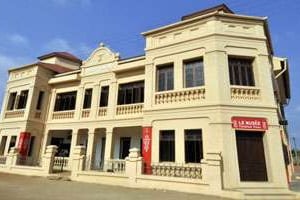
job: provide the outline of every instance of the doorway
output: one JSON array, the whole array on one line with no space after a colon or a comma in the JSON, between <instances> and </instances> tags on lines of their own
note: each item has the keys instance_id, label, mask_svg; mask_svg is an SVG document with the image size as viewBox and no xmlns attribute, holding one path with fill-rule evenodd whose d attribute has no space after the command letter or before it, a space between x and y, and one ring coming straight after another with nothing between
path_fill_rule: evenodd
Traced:
<instances>
[{"instance_id":1,"label":"doorway","mask_svg":"<svg viewBox=\"0 0 300 200\"><path fill-rule=\"evenodd\" d=\"M120 140L120 148L119 157L120 159L124 159L129 155L129 151L131 143L131 138L129 137L121 137Z\"/></svg>"},{"instance_id":2,"label":"doorway","mask_svg":"<svg viewBox=\"0 0 300 200\"><path fill-rule=\"evenodd\" d=\"M264 132L250 131L236 131L236 140L237 146L238 160L240 176L240 181L268 181L266 166L264 147L263 140Z\"/></svg>"}]
</instances>

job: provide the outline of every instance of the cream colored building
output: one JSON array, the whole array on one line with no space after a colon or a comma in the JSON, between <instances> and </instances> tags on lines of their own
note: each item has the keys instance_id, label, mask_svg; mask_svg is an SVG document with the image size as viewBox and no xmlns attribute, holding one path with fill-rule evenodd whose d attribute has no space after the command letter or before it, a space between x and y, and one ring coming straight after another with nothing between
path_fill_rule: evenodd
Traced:
<instances>
[{"instance_id":1,"label":"cream colored building","mask_svg":"<svg viewBox=\"0 0 300 200\"><path fill-rule=\"evenodd\" d=\"M222 5L182 17L179 22L142 33L146 40L145 55L124 59L103 44L99 45L89 57L83 61L65 52L55 52L39 57L38 62L9 70L9 75L2 108L0 126L0 158L5 166L5 157L9 155L10 148L17 147L22 162L17 161L17 165L26 167L29 171L41 166L48 145L55 145L59 147L54 159L54 167L72 172L72 180L137 187L157 188L224 196L235 198L275 198L296 198L288 189L288 180L292 173L284 112L283 108L290 98L288 59L275 57L273 52L267 18L241 15L233 13L228 7ZM137 149L142 150L143 166L130 164L141 161ZM83 162L77 169L77 156L82 154ZM139 172L130 171L132 166L138 166ZM132 154L127 158L130 148Z\"/></svg>"}]
</instances>

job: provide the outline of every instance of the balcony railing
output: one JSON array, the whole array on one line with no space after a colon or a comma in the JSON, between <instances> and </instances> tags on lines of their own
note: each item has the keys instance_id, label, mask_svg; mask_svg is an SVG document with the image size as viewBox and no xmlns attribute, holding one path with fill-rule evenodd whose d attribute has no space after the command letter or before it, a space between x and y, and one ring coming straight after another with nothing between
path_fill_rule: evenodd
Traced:
<instances>
[{"instance_id":1,"label":"balcony railing","mask_svg":"<svg viewBox=\"0 0 300 200\"><path fill-rule=\"evenodd\" d=\"M119 115L128 115L137 114L141 114L143 113L143 109L144 105L143 103L139 103L137 104L122 105L118 105L117 108L116 114Z\"/></svg>"},{"instance_id":2,"label":"balcony railing","mask_svg":"<svg viewBox=\"0 0 300 200\"><path fill-rule=\"evenodd\" d=\"M155 94L155 104L164 104L175 103L192 101L203 100L205 99L205 88L197 88L195 89L187 89L180 91L173 91L159 92Z\"/></svg>"},{"instance_id":3,"label":"balcony railing","mask_svg":"<svg viewBox=\"0 0 300 200\"><path fill-rule=\"evenodd\" d=\"M107 171L109 172L123 174L121 173L125 173L125 168L126 164L125 160L117 159L110 159L112 160L107 160L106 163L107 167Z\"/></svg>"},{"instance_id":4,"label":"balcony railing","mask_svg":"<svg viewBox=\"0 0 300 200\"><path fill-rule=\"evenodd\" d=\"M41 118L41 111L36 111L34 117L34 118L39 119Z\"/></svg>"},{"instance_id":5,"label":"balcony railing","mask_svg":"<svg viewBox=\"0 0 300 200\"><path fill-rule=\"evenodd\" d=\"M231 88L231 98L235 100L256 100L260 98L260 89L256 88L241 86L234 86L232 87Z\"/></svg>"},{"instance_id":6,"label":"balcony railing","mask_svg":"<svg viewBox=\"0 0 300 200\"><path fill-rule=\"evenodd\" d=\"M4 164L2 165L6 164L6 156L0 156L0 164Z\"/></svg>"},{"instance_id":7,"label":"balcony railing","mask_svg":"<svg viewBox=\"0 0 300 200\"><path fill-rule=\"evenodd\" d=\"M84 109L83 111L82 109L81 117L84 118L89 118L90 116L90 114L91 110L89 109Z\"/></svg>"},{"instance_id":8,"label":"balcony railing","mask_svg":"<svg viewBox=\"0 0 300 200\"><path fill-rule=\"evenodd\" d=\"M151 164L152 170L152 174L158 176L178 177L185 178L197 179L201 179L202 177L202 171L201 164L188 164L168 163L153 163Z\"/></svg>"},{"instance_id":9,"label":"balcony railing","mask_svg":"<svg viewBox=\"0 0 300 200\"><path fill-rule=\"evenodd\" d=\"M66 171L70 171L71 169L71 167L69 161L69 157L55 157L54 160L53 168L54 170L63 171L63 170Z\"/></svg>"},{"instance_id":10,"label":"balcony railing","mask_svg":"<svg viewBox=\"0 0 300 200\"><path fill-rule=\"evenodd\" d=\"M107 107L102 107L98 109L98 116L101 117L108 115L107 114Z\"/></svg>"},{"instance_id":11,"label":"balcony railing","mask_svg":"<svg viewBox=\"0 0 300 200\"><path fill-rule=\"evenodd\" d=\"M60 111L58 112L54 112L52 116L53 121L54 120L61 119L70 119L74 118L75 111Z\"/></svg>"},{"instance_id":12,"label":"balcony railing","mask_svg":"<svg viewBox=\"0 0 300 200\"><path fill-rule=\"evenodd\" d=\"M8 111L5 112L5 118L20 118L24 117L25 111L24 109L20 110Z\"/></svg>"}]
</instances>

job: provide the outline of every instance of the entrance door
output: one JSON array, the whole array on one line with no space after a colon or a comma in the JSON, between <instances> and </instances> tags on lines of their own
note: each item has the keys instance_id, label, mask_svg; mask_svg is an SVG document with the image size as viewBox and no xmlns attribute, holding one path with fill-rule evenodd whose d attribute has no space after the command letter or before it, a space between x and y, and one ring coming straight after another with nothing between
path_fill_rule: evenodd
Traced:
<instances>
[{"instance_id":1,"label":"entrance door","mask_svg":"<svg viewBox=\"0 0 300 200\"><path fill-rule=\"evenodd\" d=\"M264 132L242 131L236 131L236 137L237 147L238 159L240 175L240 181L267 181L267 173L266 169L265 156L263 142L263 138Z\"/></svg>"},{"instance_id":2,"label":"entrance door","mask_svg":"<svg viewBox=\"0 0 300 200\"><path fill-rule=\"evenodd\" d=\"M120 150L119 157L120 159L124 159L129 155L129 151L130 147L131 139L130 137L121 137L120 140Z\"/></svg>"}]
</instances>

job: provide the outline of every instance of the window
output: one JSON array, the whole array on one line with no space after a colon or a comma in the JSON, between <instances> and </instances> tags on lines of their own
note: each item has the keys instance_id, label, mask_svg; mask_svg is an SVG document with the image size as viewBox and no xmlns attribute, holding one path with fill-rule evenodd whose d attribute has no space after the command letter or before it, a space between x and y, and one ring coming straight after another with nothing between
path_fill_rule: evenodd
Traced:
<instances>
[{"instance_id":1,"label":"window","mask_svg":"<svg viewBox=\"0 0 300 200\"><path fill-rule=\"evenodd\" d=\"M77 92L75 91L72 92L62 93L57 94L56 99L54 111L58 111L73 110L75 109L76 102L76 98Z\"/></svg>"},{"instance_id":2,"label":"window","mask_svg":"<svg viewBox=\"0 0 300 200\"><path fill-rule=\"evenodd\" d=\"M0 146L0 155L4 155L4 153L6 145L7 140L7 136L2 136Z\"/></svg>"},{"instance_id":3,"label":"window","mask_svg":"<svg viewBox=\"0 0 300 200\"><path fill-rule=\"evenodd\" d=\"M34 144L35 140L35 136L31 136L29 145L28 156L31 157L33 152Z\"/></svg>"},{"instance_id":4,"label":"window","mask_svg":"<svg viewBox=\"0 0 300 200\"><path fill-rule=\"evenodd\" d=\"M174 162L175 160L175 131L173 130L163 130L165 131L160 131L160 135L159 154L159 158L160 162Z\"/></svg>"},{"instance_id":5,"label":"window","mask_svg":"<svg viewBox=\"0 0 300 200\"><path fill-rule=\"evenodd\" d=\"M16 146L16 144L17 136L12 136L10 140L8 151L8 154L11 148Z\"/></svg>"},{"instance_id":6,"label":"window","mask_svg":"<svg viewBox=\"0 0 300 200\"><path fill-rule=\"evenodd\" d=\"M17 94L17 92L12 92L14 93L10 93L8 102L7 106L7 110L13 110L15 105Z\"/></svg>"},{"instance_id":7,"label":"window","mask_svg":"<svg viewBox=\"0 0 300 200\"><path fill-rule=\"evenodd\" d=\"M140 103L144 102L144 81L140 81L138 82L129 83L125 84L121 84L119 87L118 96L118 105L129 104Z\"/></svg>"},{"instance_id":8,"label":"window","mask_svg":"<svg viewBox=\"0 0 300 200\"><path fill-rule=\"evenodd\" d=\"M21 91L19 98L18 105L17 104L17 109L25 109L26 107L28 96L28 90L23 90L25 91Z\"/></svg>"},{"instance_id":9,"label":"window","mask_svg":"<svg viewBox=\"0 0 300 200\"><path fill-rule=\"evenodd\" d=\"M85 91L84 100L83 109L87 109L91 108L92 96L93 90L91 89L86 89Z\"/></svg>"},{"instance_id":10,"label":"window","mask_svg":"<svg viewBox=\"0 0 300 200\"><path fill-rule=\"evenodd\" d=\"M102 107L107 107L108 105L109 90L109 86L102 86L101 89L100 104L99 106Z\"/></svg>"},{"instance_id":11,"label":"window","mask_svg":"<svg viewBox=\"0 0 300 200\"><path fill-rule=\"evenodd\" d=\"M188 163L200 163L202 158L203 158L203 151L202 134L202 130L200 129L196 130L185 130L185 162Z\"/></svg>"},{"instance_id":12,"label":"window","mask_svg":"<svg viewBox=\"0 0 300 200\"><path fill-rule=\"evenodd\" d=\"M201 60L195 60L193 61L188 61L184 62L184 70L185 86L186 88L199 86L203 86L204 84L204 76L203 65L203 61Z\"/></svg>"},{"instance_id":13,"label":"window","mask_svg":"<svg viewBox=\"0 0 300 200\"><path fill-rule=\"evenodd\" d=\"M174 69L173 64L167 64L169 65L159 66L157 68L157 91L162 91L173 90L174 88Z\"/></svg>"},{"instance_id":14,"label":"window","mask_svg":"<svg viewBox=\"0 0 300 200\"><path fill-rule=\"evenodd\" d=\"M41 110L43 100L44 96L44 91L40 91L39 94L37 103L36 110Z\"/></svg>"},{"instance_id":15,"label":"window","mask_svg":"<svg viewBox=\"0 0 300 200\"><path fill-rule=\"evenodd\" d=\"M253 71L253 65L252 67L253 60L251 59L231 58L229 58L229 66L230 80L230 84L232 85L251 86L255 86L254 76Z\"/></svg>"}]
</instances>

